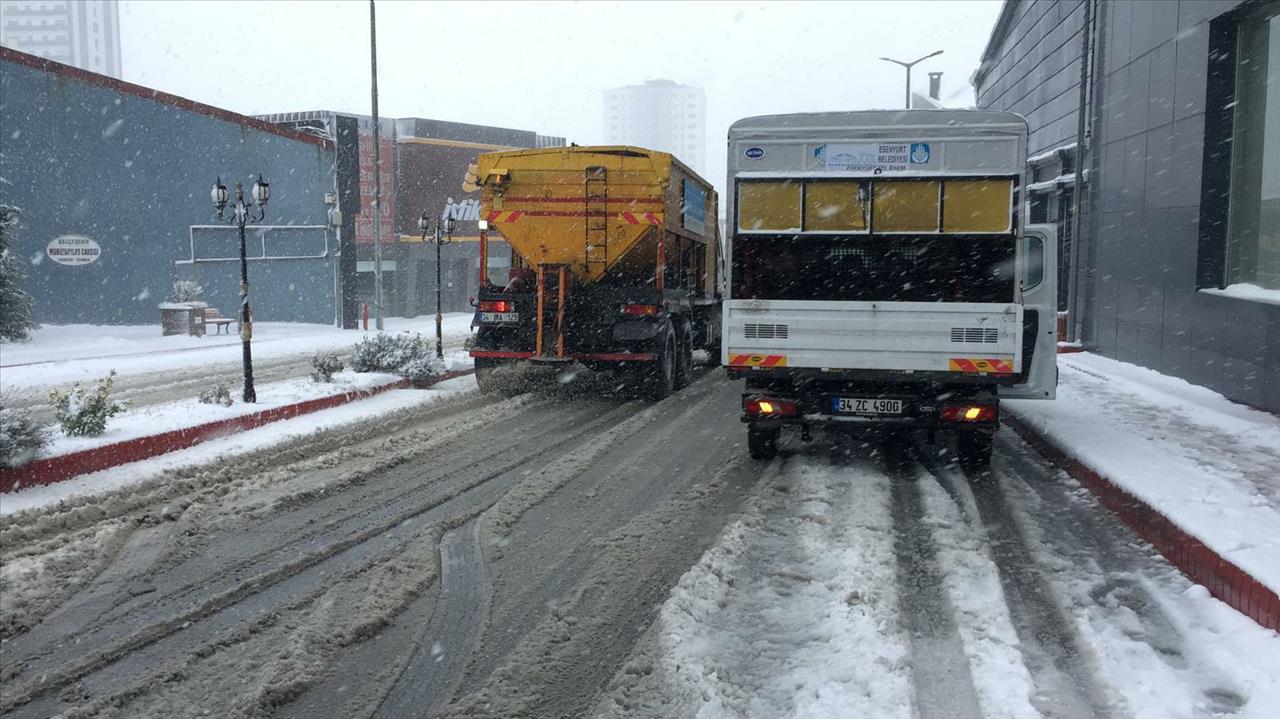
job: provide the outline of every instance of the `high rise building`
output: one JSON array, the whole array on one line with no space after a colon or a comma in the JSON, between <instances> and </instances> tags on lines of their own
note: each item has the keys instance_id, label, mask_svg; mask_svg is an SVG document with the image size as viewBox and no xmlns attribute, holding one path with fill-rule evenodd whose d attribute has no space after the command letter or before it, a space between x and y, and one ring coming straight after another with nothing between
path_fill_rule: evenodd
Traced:
<instances>
[{"instance_id":1,"label":"high rise building","mask_svg":"<svg viewBox=\"0 0 1280 719\"><path fill-rule=\"evenodd\" d=\"M704 175L706 158L705 95L703 89L677 84L671 80L648 80L642 85L634 85L606 90L604 100L605 135L609 144L633 145L671 153L699 173Z\"/></svg>"},{"instance_id":2,"label":"high rise building","mask_svg":"<svg viewBox=\"0 0 1280 719\"><path fill-rule=\"evenodd\" d=\"M121 59L118 0L4 0L0 5L0 45L58 62L121 79Z\"/></svg>"}]
</instances>

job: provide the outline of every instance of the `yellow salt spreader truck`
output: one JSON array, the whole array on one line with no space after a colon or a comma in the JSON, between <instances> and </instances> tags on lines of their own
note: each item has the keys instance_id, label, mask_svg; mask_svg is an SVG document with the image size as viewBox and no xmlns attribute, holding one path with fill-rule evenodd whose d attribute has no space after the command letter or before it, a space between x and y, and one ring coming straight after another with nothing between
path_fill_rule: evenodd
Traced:
<instances>
[{"instance_id":1,"label":"yellow salt spreader truck","mask_svg":"<svg viewBox=\"0 0 1280 719\"><path fill-rule=\"evenodd\" d=\"M508 393L523 390L517 365L582 365L588 368L617 370L628 386L654 399L661 399L690 382L693 351L706 350L713 361L720 357L720 298L718 290L717 196L711 185L670 154L627 146L567 147L497 152L479 155L463 189L481 192L481 285L476 303L478 326L471 350L481 391ZM487 266L489 233L497 233L511 246L511 267L505 284L492 282Z\"/></svg>"}]
</instances>

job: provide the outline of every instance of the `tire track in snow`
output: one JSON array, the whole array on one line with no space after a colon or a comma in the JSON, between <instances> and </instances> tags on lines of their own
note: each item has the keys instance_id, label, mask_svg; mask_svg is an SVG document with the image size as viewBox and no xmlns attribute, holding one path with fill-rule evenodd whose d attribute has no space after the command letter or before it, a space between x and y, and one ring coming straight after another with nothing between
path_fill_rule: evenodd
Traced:
<instances>
[{"instance_id":1,"label":"tire track in snow","mask_svg":"<svg viewBox=\"0 0 1280 719\"><path fill-rule=\"evenodd\" d=\"M1248 702L1249 691L1184 635L1176 620L1168 614L1158 594L1178 595L1191 583L1122 523L1113 520L1089 493L1051 465L1046 465L1039 454L1014 434L1001 434L997 439L1000 460L992 468L1006 490L1025 497L1017 503L1024 506L1040 503L1047 505L1055 522L1039 522L1030 514L1022 518L1040 529L1035 541L1071 562L1072 571L1089 590L1087 597L1078 597L1076 607L1093 607L1116 632L1138 645L1147 645L1156 666L1163 664L1187 695L1179 700L1166 697L1172 707L1181 701L1189 705L1201 704L1211 717L1237 714ZM1111 676L1103 669L1101 676Z\"/></svg>"},{"instance_id":2,"label":"tire track in snow","mask_svg":"<svg viewBox=\"0 0 1280 719\"><path fill-rule=\"evenodd\" d=\"M898 593L903 621L910 638L913 675L918 714L921 719L983 719L974 684L954 615L954 610L947 598L930 529L924 522L922 501L918 484L921 474L908 449L895 439L885 446L887 470L891 478L891 510L894 521Z\"/></svg>"},{"instance_id":3,"label":"tire track in snow","mask_svg":"<svg viewBox=\"0 0 1280 719\"><path fill-rule=\"evenodd\" d=\"M479 520L471 519L467 523L444 534L439 542L440 587L434 609L417 643L417 648L390 691L381 703L375 716L390 719L411 716L433 716L451 700L470 656L482 634L490 593L480 541Z\"/></svg>"},{"instance_id":4,"label":"tire track in snow","mask_svg":"<svg viewBox=\"0 0 1280 719\"><path fill-rule=\"evenodd\" d=\"M130 626L129 613L144 605L155 615L166 600L174 603L173 611L190 603L192 594L211 594L271 568L271 558L313 552L318 537L376 509L395 506L386 502L365 502L365 512L320 491L304 506L280 507L277 501L255 526L251 523L219 545L192 547L211 526L231 515L241 514L232 495L221 493L238 482L206 486L184 507L173 501L158 510L155 505L106 517L104 521L163 527L169 539L163 545L149 544L145 567L128 551L120 553L127 566L118 570L134 578L125 592L102 591L108 573L93 582L66 587L61 604L75 607L76 624L52 621L61 610L45 618L27 634L6 639L6 652L9 656L44 655L75 633L78 647L105 625ZM269 483L278 473L287 476L328 462L313 458L299 464L287 462L273 474L255 458L228 465L227 472L253 475ZM393 466L414 453L410 452L388 458L381 471L394 477L414 468ZM199 566L182 575L200 550L217 557L215 567ZM268 542L259 552L253 538L263 527L285 537ZM303 445L307 449L333 446L333 438L328 436ZM349 480L357 481L371 472L366 468L357 471ZM329 494L347 487L326 485ZM39 522L42 514L24 518ZM321 511L326 504L333 505L329 512ZM94 506L87 504L82 509L88 513ZM259 488L254 494L259 496L265 493Z\"/></svg>"},{"instance_id":5,"label":"tire track in snow","mask_svg":"<svg viewBox=\"0 0 1280 719\"><path fill-rule=\"evenodd\" d=\"M986 470L963 473L954 465L942 465L923 451L918 456L935 479L945 486L969 487L989 539L992 556L999 571L1005 601L1018 636L1024 661L1037 690L1031 702L1048 719L1104 719L1111 714L1096 682L1091 664L1081 649L1078 637L1043 576L1038 564L1028 548L1022 531L1013 519L1010 507L999 479Z\"/></svg>"},{"instance_id":6,"label":"tire track in snow","mask_svg":"<svg viewBox=\"0 0 1280 719\"><path fill-rule=\"evenodd\" d=\"M517 482L516 471L531 461L588 437L596 427L614 422L629 406L596 406L596 417L577 425L557 439L536 445L528 452L477 478L444 493L430 491L425 502L392 505L389 516L296 558L275 565L264 572L242 579L227 589L203 598L174 598L178 611L157 621L144 617L108 624L121 630L93 648L76 643L51 658L30 656L52 666L22 684L10 687L0 706L0 711L10 711L38 697L46 697L54 690L116 666L120 662L182 632L182 637L168 643L174 645L142 662L150 672L162 671L168 656L188 651L202 623L210 626L203 632L212 638L218 632L253 621L252 616L269 616L280 603L293 603L322 587L328 577L365 560L380 549L389 548L408 523L427 521L422 515L434 515L446 504L473 515L495 500L505 486ZM479 490L492 493L487 499L465 501ZM451 474L460 474L469 464L448 468ZM499 477L507 479L495 488L484 487ZM247 606L255 608L246 617Z\"/></svg>"}]
</instances>

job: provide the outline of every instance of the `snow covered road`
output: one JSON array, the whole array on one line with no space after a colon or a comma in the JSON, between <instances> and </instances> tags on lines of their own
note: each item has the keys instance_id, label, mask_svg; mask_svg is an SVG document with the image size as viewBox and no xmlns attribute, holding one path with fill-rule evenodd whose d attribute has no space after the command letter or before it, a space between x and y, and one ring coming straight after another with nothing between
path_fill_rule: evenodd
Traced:
<instances>
[{"instance_id":1,"label":"snow covered road","mask_svg":"<svg viewBox=\"0 0 1280 719\"><path fill-rule=\"evenodd\" d=\"M932 446L908 439L883 444L851 438L790 444L768 465L747 460L737 414L740 386L706 370L692 386L656 405L616 396L600 376L506 400L463 393L352 428L346 426L65 505L0 518L0 714L16 717L324 716L971 717L1273 717L1280 706L1280 640L1195 588L1011 433L1002 431L992 472L966 477Z\"/></svg>"}]
</instances>

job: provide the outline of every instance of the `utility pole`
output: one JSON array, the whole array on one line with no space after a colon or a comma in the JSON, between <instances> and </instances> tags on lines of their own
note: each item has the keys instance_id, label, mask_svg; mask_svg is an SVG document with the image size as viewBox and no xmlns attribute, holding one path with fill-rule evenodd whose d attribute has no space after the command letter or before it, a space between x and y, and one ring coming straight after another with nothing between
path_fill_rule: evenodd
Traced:
<instances>
[{"instance_id":1,"label":"utility pole","mask_svg":"<svg viewBox=\"0 0 1280 719\"><path fill-rule=\"evenodd\" d=\"M376 330L382 331L384 327L381 226L382 218L380 198L380 124L378 110L376 22L375 0L370 0L370 26L372 111L373 133L373 163L374 185L373 210L374 236L374 296Z\"/></svg>"},{"instance_id":2,"label":"utility pole","mask_svg":"<svg viewBox=\"0 0 1280 719\"><path fill-rule=\"evenodd\" d=\"M879 57L880 60L887 61L904 67L906 71L906 82L905 103L904 108L911 109L911 70L913 66L929 58L942 54L943 50L938 50L910 62L905 62L885 57Z\"/></svg>"}]
</instances>

